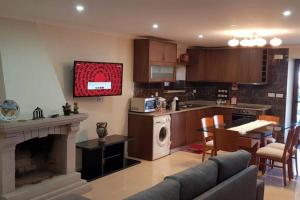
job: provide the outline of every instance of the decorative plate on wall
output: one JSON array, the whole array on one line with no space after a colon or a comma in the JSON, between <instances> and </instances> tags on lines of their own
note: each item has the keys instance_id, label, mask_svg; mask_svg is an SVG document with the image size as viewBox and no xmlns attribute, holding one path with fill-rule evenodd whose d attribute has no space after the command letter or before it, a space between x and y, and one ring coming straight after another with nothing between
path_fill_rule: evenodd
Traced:
<instances>
[{"instance_id":1,"label":"decorative plate on wall","mask_svg":"<svg viewBox=\"0 0 300 200\"><path fill-rule=\"evenodd\" d=\"M5 121L10 121L14 120L18 117L20 109L18 104L15 101L11 100L5 100L0 106L0 120Z\"/></svg>"}]
</instances>

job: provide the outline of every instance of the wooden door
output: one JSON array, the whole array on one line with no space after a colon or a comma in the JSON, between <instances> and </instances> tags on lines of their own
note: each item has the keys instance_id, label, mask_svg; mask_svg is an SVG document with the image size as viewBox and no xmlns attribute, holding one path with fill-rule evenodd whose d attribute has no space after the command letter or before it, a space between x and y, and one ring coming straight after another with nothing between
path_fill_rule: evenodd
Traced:
<instances>
[{"instance_id":1,"label":"wooden door","mask_svg":"<svg viewBox=\"0 0 300 200\"><path fill-rule=\"evenodd\" d=\"M249 61L248 68L249 78L248 82L253 83L258 83L262 82L262 76L263 58L263 49L259 48L251 48L253 49L249 49L249 54L248 63Z\"/></svg>"},{"instance_id":2,"label":"wooden door","mask_svg":"<svg viewBox=\"0 0 300 200\"><path fill-rule=\"evenodd\" d=\"M186 136L186 140L187 144L191 144L197 142L202 142L201 132L196 129L198 129L202 128L201 121L201 120L204 116L204 114L203 110L193 110L195 111L191 111L187 112L187 126L186 131L187 129Z\"/></svg>"},{"instance_id":3,"label":"wooden door","mask_svg":"<svg viewBox=\"0 0 300 200\"><path fill-rule=\"evenodd\" d=\"M237 82L244 83L248 83L249 77L249 61L248 63L249 57L249 49L247 48L240 48L238 54L238 59L237 76L238 74Z\"/></svg>"},{"instance_id":4,"label":"wooden door","mask_svg":"<svg viewBox=\"0 0 300 200\"><path fill-rule=\"evenodd\" d=\"M177 45L172 43L165 43L164 46L163 58L163 62L172 63L176 63L177 61Z\"/></svg>"},{"instance_id":5,"label":"wooden door","mask_svg":"<svg viewBox=\"0 0 300 200\"><path fill-rule=\"evenodd\" d=\"M237 82L238 78L238 72L237 74L238 69L238 65L239 49L227 49L225 50L223 55L224 63L220 72L220 80L223 82L233 82L231 83Z\"/></svg>"},{"instance_id":6,"label":"wooden door","mask_svg":"<svg viewBox=\"0 0 300 200\"><path fill-rule=\"evenodd\" d=\"M240 49L239 52L239 57L238 78L238 82L243 83L258 83L262 82L262 77L263 57L263 49L259 48L246 48L244 49Z\"/></svg>"},{"instance_id":7,"label":"wooden door","mask_svg":"<svg viewBox=\"0 0 300 200\"><path fill-rule=\"evenodd\" d=\"M205 61L204 66L205 76L204 81L215 82L219 82L220 68L220 67L222 64L222 54L221 50L215 49L213 50L207 50L205 54Z\"/></svg>"},{"instance_id":8,"label":"wooden door","mask_svg":"<svg viewBox=\"0 0 300 200\"><path fill-rule=\"evenodd\" d=\"M150 40L149 43L149 61L152 62L156 62L158 63L163 62L164 56L164 50L165 44L163 42L152 40Z\"/></svg>"},{"instance_id":9,"label":"wooden door","mask_svg":"<svg viewBox=\"0 0 300 200\"><path fill-rule=\"evenodd\" d=\"M171 114L171 149L186 145L186 113L188 112L181 112L179 113Z\"/></svg>"},{"instance_id":10,"label":"wooden door","mask_svg":"<svg viewBox=\"0 0 300 200\"><path fill-rule=\"evenodd\" d=\"M205 76L206 78L204 64L205 54L205 50L201 49L189 49L188 51L190 62L189 60L189 65L187 65L186 70L186 80L189 81L195 81L193 82L200 81L206 81Z\"/></svg>"}]
</instances>

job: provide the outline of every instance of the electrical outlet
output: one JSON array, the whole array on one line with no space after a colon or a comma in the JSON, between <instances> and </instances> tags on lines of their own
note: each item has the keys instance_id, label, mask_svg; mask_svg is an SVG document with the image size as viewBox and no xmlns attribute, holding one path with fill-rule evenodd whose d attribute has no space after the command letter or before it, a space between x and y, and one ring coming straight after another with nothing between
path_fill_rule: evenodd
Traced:
<instances>
[{"instance_id":1,"label":"electrical outlet","mask_svg":"<svg viewBox=\"0 0 300 200\"><path fill-rule=\"evenodd\" d=\"M274 59L277 60L283 60L283 55L281 54L276 54L275 56L274 54Z\"/></svg>"},{"instance_id":2,"label":"electrical outlet","mask_svg":"<svg viewBox=\"0 0 300 200\"><path fill-rule=\"evenodd\" d=\"M274 98L275 97L275 93L268 93L268 97Z\"/></svg>"},{"instance_id":3,"label":"electrical outlet","mask_svg":"<svg viewBox=\"0 0 300 200\"><path fill-rule=\"evenodd\" d=\"M281 93L276 93L276 98L283 98L284 95Z\"/></svg>"},{"instance_id":4,"label":"electrical outlet","mask_svg":"<svg viewBox=\"0 0 300 200\"><path fill-rule=\"evenodd\" d=\"M170 82L164 82L164 86L168 87L169 85L170 87Z\"/></svg>"},{"instance_id":5,"label":"electrical outlet","mask_svg":"<svg viewBox=\"0 0 300 200\"><path fill-rule=\"evenodd\" d=\"M155 97L158 97L158 92L155 92Z\"/></svg>"}]
</instances>

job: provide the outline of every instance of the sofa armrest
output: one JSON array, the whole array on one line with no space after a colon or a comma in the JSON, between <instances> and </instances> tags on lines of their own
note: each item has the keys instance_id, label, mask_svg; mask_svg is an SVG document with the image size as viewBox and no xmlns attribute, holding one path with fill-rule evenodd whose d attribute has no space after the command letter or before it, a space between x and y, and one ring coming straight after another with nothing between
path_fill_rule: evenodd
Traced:
<instances>
[{"instance_id":1,"label":"sofa armrest","mask_svg":"<svg viewBox=\"0 0 300 200\"><path fill-rule=\"evenodd\" d=\"M264 198L264 181L260 180L257 180L256 191L256 200L263 200Z\"/></svg>"}]
</instances>

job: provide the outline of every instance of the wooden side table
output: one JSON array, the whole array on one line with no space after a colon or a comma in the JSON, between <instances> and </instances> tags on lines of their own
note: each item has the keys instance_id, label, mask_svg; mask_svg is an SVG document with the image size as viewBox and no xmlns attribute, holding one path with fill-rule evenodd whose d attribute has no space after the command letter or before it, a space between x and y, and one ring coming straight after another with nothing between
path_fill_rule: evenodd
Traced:
<instances>
[{"instance_id":1,"label":"wooden side table","mask_svg":"<svg viewBox=\"0 0 300 200\"><path fill-rule=\"evenodd\" d=\"M82 178L88 181L91 181L104 176L112 173L129 167L140 163L141 162L136 160L130 159L125 157L125 142L131 139L126 136L118 135L111 135L106 137L106 142L101 142L97 139L90 140L78 143L77 143L76 147L82 150L82 163L81 178Z\"/></svg>"}]
</instances>

